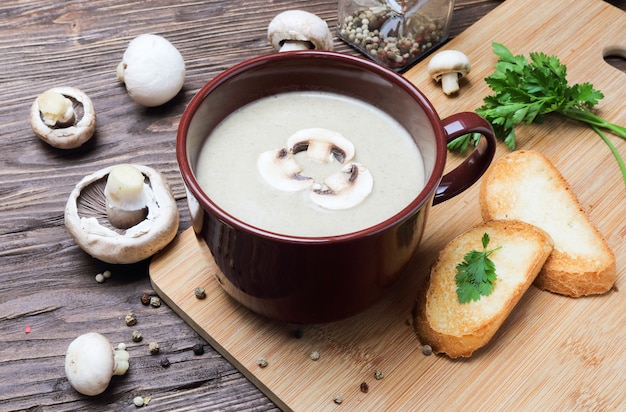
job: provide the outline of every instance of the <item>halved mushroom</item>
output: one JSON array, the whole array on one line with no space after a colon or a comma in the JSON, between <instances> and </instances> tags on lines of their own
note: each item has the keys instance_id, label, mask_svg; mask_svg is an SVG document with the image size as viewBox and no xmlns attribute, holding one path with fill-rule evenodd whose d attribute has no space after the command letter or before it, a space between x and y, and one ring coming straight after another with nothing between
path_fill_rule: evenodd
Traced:
<instances>
[{"instance_id":1,"label":"halved mushroom","mask_svg":"<svg viewBox=\"0 0 626 412\"><path fill-rule=\"evenodd\" d=\"M353 162L344 166L340 172L332 174L325 179L323 184L314 184L311 188L310 197L313 202L324 208L332 210L339 210L351 208L359 204L371 193L373 186L373 178L370 171L361 164Z\"/></svg>"},{"instance_id":2,"label":"halved mushroom","mask_svg":"<svg viewBox=\"0 0 626 412\"><path fill-rule=\"evenodd\" d=\"M325 163L331 162L333 158L342 163L347 163L355 156L355 148L351 141L338 132L322 128L309 128L300 130L289 137L287 141L287 149L295 154L306 150L306 156L311 159Z\"/></svg>"},{"instance_id":3,"label":"halved mushroom","mask_svg":"<svg viewBox=\"0 0 626 412\"><path fill-rule=\"evenodd\" d=\"M313 184L313 179L301 174L302 168L295 159L292 152L284 149L262 152L257 161L257 168L264 180L273 187L280 190L293 192L303 190L309 187Z\"/></svg>"},{"instance_id":4,"label":"halved mushroom","mask_svg":"<svg viewBox=\"0 0 626 412\"><path fill-rule=\"evenodd\" d=\"M64 149L71 149L79 147L93 136L96 125L96 116L93 104L87 95L77 88L71 87L55 87L39 95L32 104L30 114L30 121L33 132L42 140L54 147Z\"/></svg>"},{"instance_id":5,"label":"halved mushroom","mask_svg":"<svg viewBox=\"0 0 626 412\"><path fill-rule=\"evenodd\" d=\"M86 252L92 256L105 262L115 264L126 264L140 261L151 256L169 244L177 234L179 219L177 205L165 177L152 168L137 164L132 164L145 178L144 191L147 213L138 223L125 229L116 228L109 221L106 211L106 201L104 186L113 167L107 167L83 178L72 191L67 202L65 212L65 224L68 231L77 244Z\"/></svg>"}]
</instances>

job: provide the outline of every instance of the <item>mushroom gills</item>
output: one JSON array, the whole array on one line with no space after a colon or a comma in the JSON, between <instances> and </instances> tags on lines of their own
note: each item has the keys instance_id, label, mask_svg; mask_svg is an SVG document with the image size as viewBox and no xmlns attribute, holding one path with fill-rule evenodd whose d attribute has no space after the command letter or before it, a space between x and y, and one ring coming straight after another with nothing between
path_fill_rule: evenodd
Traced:
<instances>
[{"instance_id":1,"label":"mushroom gills","mask_svg":"<svg viewBox=\"0 0 626 412\"><path fill-rule=\"evenodd\" d=\"M341 171L330 175L324 180L324 184L315 184L311 187L310 196L311 200L316 204L326 209L333 210L341 210L351 208L363 202L373 189L373 178L371 173L366 167L359 163L353 162L344 166Z\"/></svg>"},{"instance_id":2,"label":"mushroom gills","mask_svg":"<svg viewBox=\"0 0 626 412\"><path fill-rule=\"evenodd\" d=\"M148 213L146 197L148 195L144 175L137 169L131 165L125 164L121 164L113 167L109 173L104 191L106 199L106 211L109 222L115 227L119 229L126 229L135 225L145 219Z\"/></svg>"},{"instance_id":3,"label":"mushroom gills","mask_svg":"<svg viewBox=\"0 0 626 412\"><path fill-rule=\"evenodd\" d=\"M273 187L279 190L293 192L303 190L309 188L313 183L313 179L301 174L302 170L301 166L297 163L292 152L284 149L266 151L261 154L257 161L257 167L259 172L264 180Z\"/></svg>"},{"instance_id":4,"label":"mushroom gills","mask_svg":"<svg viewBox=\"0 0 626 412\"><path fill-rule=\"evenodd\" d=\"M352 142L346 138L340 133L332 130L321 128L309 128L307 129L302 129L290 136L287 141L287 149L294 153L298 153L302 151L306 151L306 156L311 159L324 163L329 163L334 159L343 164L352 160L355 154L355 148Z\"/></svg>"}]
</instances>

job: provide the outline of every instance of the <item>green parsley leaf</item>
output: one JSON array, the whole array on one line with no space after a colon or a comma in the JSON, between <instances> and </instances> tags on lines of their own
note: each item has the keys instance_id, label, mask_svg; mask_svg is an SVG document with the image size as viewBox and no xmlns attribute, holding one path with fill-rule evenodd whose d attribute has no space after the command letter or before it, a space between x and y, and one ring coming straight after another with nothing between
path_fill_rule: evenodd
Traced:
<instances>
[{"instance_id":1,"label":"green parsley leaf","mask_svg":"<svg viewBox=\"0 0 626 412\"><path fill-rule=\"evenodd\" d=\"M496 251L501 248L501 246L491 250L486 250L490 240L488 233L484 233L482 239L483 251L472 250L465 255L463 262L456 266L457 273L455 277L457 288L456 292L460 303L466 303L479 300L483 296L488 296L494 291L494 283L497 278L495 265L489 256Z\"/></svg>"},{"instance_id":2,"label":"green parsley leaf","mask_svg":"<svg viewBox=\"0 0 626 412\"><path fill-rule=\"evenodd\" d=\"M495 72L484 79L494 93L484 98L483 103L476 111L491 124L497 137L501 139L511 151L516 149L515 127L520 124L541 123L547 114L558 113L569 118L586 123L598 134L608 147L617 161L626 186L626 166L620 154L601 129L607 130L626 140L626 127L611 123L593 113L592 110L604 96L602 92L596 89L589 83L569 85L567 79L567 67L555 56L549 56L540 52L530 52L528 61L524 56L515 56L502 44L492 43L493 51L499 58L495 66ZM448 143L449 150L462 152L471 145L476 146L480 138L475 134L467 134L454 139Z\"/></svg>"}]
</instances>

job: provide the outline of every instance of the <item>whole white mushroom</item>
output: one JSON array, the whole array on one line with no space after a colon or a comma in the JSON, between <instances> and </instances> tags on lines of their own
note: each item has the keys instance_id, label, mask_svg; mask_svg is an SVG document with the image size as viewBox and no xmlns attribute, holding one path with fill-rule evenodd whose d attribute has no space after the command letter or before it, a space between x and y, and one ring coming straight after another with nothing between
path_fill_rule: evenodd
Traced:
<instances>
[{"instance_id":1,"label":"whole white mushroom","mask_svg":"<svg viewBox=\"0 0 626 412\"><path fill-rule=\"evenodd\" d=\"M78 337L68 345L65 360L65 370L68 380L74 389L84 395L95 396L105 391L108 386L113 375L123 375L129 368L129 353L123 349L113 349L108 339L99 333L89 332Z\"/></svg>"},{"instance_id":2,"label":"whole white mushroom","mask_svg":"<svg viewBox=\"0 0 626 412\"><path fill-rule=\"evenodd\" d=\"M163 37L152 34L142 34L131 41L124 53L122 61L117 68L117 76L120 81L125 83L128 94L137 103L147 107L153 107L161 105L172 99L182 88L185 78L185 65L184 60L179 50Z\"/></svg>"}]
</instances>

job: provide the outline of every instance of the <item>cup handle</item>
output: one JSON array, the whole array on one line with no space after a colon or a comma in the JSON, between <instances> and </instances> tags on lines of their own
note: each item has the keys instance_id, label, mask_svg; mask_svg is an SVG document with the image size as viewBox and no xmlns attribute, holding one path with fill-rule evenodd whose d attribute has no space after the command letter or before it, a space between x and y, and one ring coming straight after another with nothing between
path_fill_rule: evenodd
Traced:
<instances>
[{"instance_id":1,"label":"cup handle","mask_svg":"<svg viewBox=\"0 0 626 412\"><path fill-rule=\"evenodd\" d=\"M496 140L495 135L491 126L485 119L476 113L472 112L462 112L450 116L442 120L442 124L447 136L447 143L460 136L470 133L479 133L484 137L466 159L454 169L443 176L435 194L433 201L433 205L443 202L461 193L470 187L480 178L490 165L495 153L496 147Z\"/></svg>"}]
</instances>

